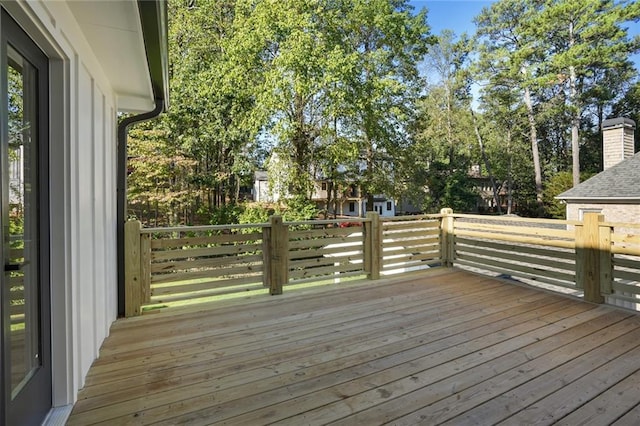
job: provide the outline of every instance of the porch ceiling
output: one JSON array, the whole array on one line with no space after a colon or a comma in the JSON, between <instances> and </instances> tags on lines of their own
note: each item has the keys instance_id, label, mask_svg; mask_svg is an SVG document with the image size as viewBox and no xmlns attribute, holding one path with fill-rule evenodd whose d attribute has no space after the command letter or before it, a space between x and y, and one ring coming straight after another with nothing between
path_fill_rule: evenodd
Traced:
<instances>
[{"instance_id":1,"label":"porch ceiling","mask_svg":"<svg viewBox=\"0 0 640 426\"><path fill-rule=\"evenodd\" d=\"M92 368L68 425L102 423L107 424L287 424L291 425L340 424L494 424L505 420L507 424L579 424L587 419L596 424L637 424L640 417L640 317L636 314L467 273L443 268L412 276L363 283L321 286L273 297L265 295L202 308L144 316L117 321Z\"/></svg>"}]
</instances>

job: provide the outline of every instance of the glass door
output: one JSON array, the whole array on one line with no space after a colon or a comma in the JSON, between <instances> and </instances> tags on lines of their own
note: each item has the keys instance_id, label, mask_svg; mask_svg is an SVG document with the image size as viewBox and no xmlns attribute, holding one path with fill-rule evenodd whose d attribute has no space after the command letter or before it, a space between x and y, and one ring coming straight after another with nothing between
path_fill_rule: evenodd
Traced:
<instances>
[{"instance_id":1,"label":"glass door","mask_svg":"<svg viewBox=\"0 0 640 426\"><path fill-rule=\"evenodd\" d=\"M2 144L0 150L2 209L0 220L2 224L4 272L2 279L2 318L3 394L5 423L19 425L40 424L51 407L50 288L48 278L48 215L47 184L48 170L47 147L48 63L46 57L9 16L3 10L0 20L2 63Z\"/></svg>"}]
</instances>

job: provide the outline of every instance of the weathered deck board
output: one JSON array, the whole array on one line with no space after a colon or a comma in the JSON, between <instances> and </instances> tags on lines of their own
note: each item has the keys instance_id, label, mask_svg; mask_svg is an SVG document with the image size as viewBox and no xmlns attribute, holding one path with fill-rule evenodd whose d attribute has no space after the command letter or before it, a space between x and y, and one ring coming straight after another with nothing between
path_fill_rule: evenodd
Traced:
<instances>
[{"instance_id":1,"label":"weathered deck board","mask_svg":"<svg viewBox=\"0 0 640 426\"><path fill-rule=\"evenodd\" d=\"M455 270L440 269L401 278L320 287L290 292L275 297L267 295L117 321L92 368L69 421L69 425L108 424L231 424L243 425L370 424L524 424L533 422L574 424L578 422L636 424L640 410L640 316L630 313Z\"/></svg>"}]
</instances>

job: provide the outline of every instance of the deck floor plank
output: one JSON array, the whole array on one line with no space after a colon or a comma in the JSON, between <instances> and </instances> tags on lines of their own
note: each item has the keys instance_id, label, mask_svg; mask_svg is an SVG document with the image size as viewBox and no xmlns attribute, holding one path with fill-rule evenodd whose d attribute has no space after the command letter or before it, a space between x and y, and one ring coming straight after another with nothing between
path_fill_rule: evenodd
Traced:
<instances>
[{"instance_id":1,"label":"deck floor plank","mask_svg":"<svg viewBox=\"0 0 640 426\"><path fill-rule=\"evenodd\" d=\"M306 425L335 424L466 424L525 424L533 419L549 421L636 424L640 413L640 318L636 314L461 271L441 269L401 277L288 291L282 296L261 295L117 321L91 369L68 423L72 425L211 424L249 425L272 424Z\"/></svg>"},{"instance_id":2,"label":"deck floor plank","mask_svg":"<svg viewBox=\"0 0 640 426\"><path fill-rule=\"evenodd\" d=\"M96 364L94 370L87 380L90 387L96 379L102 384L108 381L114 381L126 372L125 378L130 378L137 373L143 374L152 370L156 372L172 368L180 363L183 358L192 365L197 358L201 363L215 361L219 367L223 357L234 364L239 362L238 356L245 354L250 357L257 358L263 363L271 347L278 357L288 353L287 347L291 347L300 356L300 350L313 350L310 340L317 336L325 345L333 341L324 335L333 333L337 338L346 339L337 332L345 333L350 329L354 329L356 339L384 335L385 329L393 338L398 323L403 324L411 320L417 321L444 315L451 312L460 310L459 302L451 307L448 303L438 304L434 300L433 304L421 304L422 310L412 310L411 317L406 313L395 314L392 319L382 316L385 312L380 309L368 309L367 317L356 322L351 319L340 319L330 318L322 322L317 319L297 326L294 332L284 333L279 329L280 338L270 338L265 331L230 335L231 342L219 337L208 341L200 339L194 341L194 347L183 342L159 346L141 353L135 358L107 364ZM488 289L486 294L479 294L473 304L467 305L470 312L474 310L473 306L480 304L477 309L484 310L492 303L491 298L496 300L501 296ZM332 323L335 328L329 328Z\"/></svg>"},{"instance_id":3,"label":"deck floor plank","mask_svg":"<svg viewBox=\"0 0 640 426\"><path fill-rule=\"evenodd\" d=\"M640 357L640 348L636 347L615 359L593 370L589 371L579 379L563 387L549 396L540 400L506 420L503 424L517 425L526 423L528 419L534 419L541 424L553 424L574 413L591 412L590 403L603 395L618 397L610 391L617 383L636 373L639 367L637 362ZM618 415L624 415L624 411ZM637 397L640 393L636 393Z\"/></svg>"}]
</instances>

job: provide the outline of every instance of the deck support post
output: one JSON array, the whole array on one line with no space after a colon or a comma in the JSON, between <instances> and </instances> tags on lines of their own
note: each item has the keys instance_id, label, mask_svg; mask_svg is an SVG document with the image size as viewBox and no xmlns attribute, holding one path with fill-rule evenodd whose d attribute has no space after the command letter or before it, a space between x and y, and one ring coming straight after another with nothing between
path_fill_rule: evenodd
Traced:
<instances>
[{"instance_id":1,"label":"deck support post","mask_svg":"<svg viewBox=\"0 0 640 426\"><path fill-rule=\"evenodd\" d=\"M440 243L441 244L440 253L442 266L447 267L452 267L455 255L454 248L454 223L453 210L450 208L443 208L440 212L441 216Z\"/></svg>"},{"instance_id":2,"label":"deck support post","mask_svg":"<svg viewBox=\"0 0 640 426\"><path fill-rule=\"evenodd\" d=\"M377 280L380 278L380 274L382 262L382 230L380 222L380 215L376 212L370 211L365 215L368 221L364 223L364 244L363 248L364 260L364 269L367 275L367 278L371 280Z\"/></svg>"},{"instance_id":3,"label":"deck support post","mask_svg":"<svg viewBox=\"0 0 640 426\"><path fill-rule=\"evenodd\" d=\"M125 292L125 317L137 316L141 314L142 295L141 282L141 258L140 235L141 225L140 221L133 220L125 223L124 232L124 258Z\"/></svg>"},{"instance_id":4,"label":"deck support post","mask_svg":"<svg viewBox=\"0 0 640 426\"><path fill-rule=\"evenodd\" d=\"M585 213L584 216L582 226L576 226L576 234L575 239L576 249L576 284L578 288L582 288L584 292L584 300L593 303L603 303L604 299L601 292L601 272L607 273L601 270L601 265L606 266L605 260L608 254L610 264L610 247L606 247L606 244L600 241L600 225L604 220L604 215L596 213Z\"/></svg>"},{"instance_id":5,"label":"deck support post","mask_svg":"<svg viewBox=\"0 0 640 426\"><path fill-rule=\"evenodd\" d=\"M271 295L279 295L283 293L283 285L288 282L288 227L283 222L283 218L277 214L270 217L270 227L263 232L264 242L263 246L265 251L264 254L265 267L264 276L264 284L269 287L269 291Z\"/></svg>"}]
</instances>

